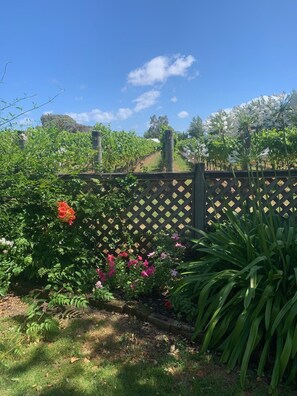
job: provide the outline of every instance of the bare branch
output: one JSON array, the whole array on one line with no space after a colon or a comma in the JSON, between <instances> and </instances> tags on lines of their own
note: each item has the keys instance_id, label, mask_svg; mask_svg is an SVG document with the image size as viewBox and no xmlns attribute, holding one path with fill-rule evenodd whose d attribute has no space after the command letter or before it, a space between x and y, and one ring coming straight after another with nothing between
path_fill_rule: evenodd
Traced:
<instances>
[{"instance_id":1,"label":"bare branch","mask_svg":"<svg viewBox=\"0 0 297 396\"><path fill-rule=\"evenodd\" d=\"M47 101L37 106L35 103L31 108L30 108L19 113L15 115L12 115L9 119L5 120L2 119L2 123L0 120L0 128L4 126L5 125L9 124L16 119L32 111L40 108L54 101L63 91L61 91L53 97L51 98Z\"/></svg>"},{"instance_id":2,"label":"bare branch","mask_svg":"<svg viewBox=\"0 0 297 396\"><path fill-rule=\"evenodd\" d=\"M4 70L2 76L0 80L0 84L2 84L4 80L4 78L6 74L8 65L13 62L7 62L5 65Z\"/></svg>"}]
</instances>

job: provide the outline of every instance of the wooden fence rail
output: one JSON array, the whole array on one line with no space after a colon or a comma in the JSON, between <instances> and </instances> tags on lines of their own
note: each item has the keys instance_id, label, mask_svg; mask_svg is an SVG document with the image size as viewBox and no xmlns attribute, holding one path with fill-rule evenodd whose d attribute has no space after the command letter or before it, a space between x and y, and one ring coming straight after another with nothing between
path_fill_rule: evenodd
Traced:
<instances>
[{"instance_id":1,"label":"wooden fence rail","mask_svg":"<svg viewBox=\"0 0 297 396\"><path fill-rule=\"evenodd\" d=\"M255 190L260 196L264 209L271 205L280 215L292 213L296 205L297 193L297 171L265 171L260 173L243 171L231 172L204 171L204 164L196 164L193 172L143 173L133 173L138 180L135 194L137 198L127 210L121 224L132 236L139 239L144 250L146 250L150 234L155 234L163 230L183 233L189 226L200 229L204 229L214 221L222 221L224 210L228 207L240 214L244 205L250 205L255 196ZM96 178L103 180L107 184L115 178L122 178L127 175L123 173L115 173L111 174L80 174L81 179L90 180ZM106 218L106 223L102 225L102 246L104 246L104 237L119 225L111 218Z\"/></svg>"}]
</instances>

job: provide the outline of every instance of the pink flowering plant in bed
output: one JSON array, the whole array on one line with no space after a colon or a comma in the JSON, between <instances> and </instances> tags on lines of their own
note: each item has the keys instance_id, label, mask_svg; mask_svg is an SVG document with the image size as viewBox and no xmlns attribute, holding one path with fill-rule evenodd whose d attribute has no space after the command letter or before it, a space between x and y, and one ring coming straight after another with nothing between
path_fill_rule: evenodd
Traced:
<instances>
[{"instance_id":1,"label":"pink flowering plant in bed","mask_svg":"<svg viewBox=\"0 0 297 396\"><path fill-rule=\"evenodd\" d=\"M106 291L115 292L128 299L146 295L151 295L154 293L167 295L179 277L178 267L183 261L184 252L186 247L180 240L179 234L175 233L168 234L162 233L153 239L155 248L146 254L142 254L132 248L123 250L119 253L115 254L107 254L104 260L100 262L96 270L98 276L98 280L94 286L94 292L95 298L100 299L106 297Z\"/></svg>"}]
</instances>

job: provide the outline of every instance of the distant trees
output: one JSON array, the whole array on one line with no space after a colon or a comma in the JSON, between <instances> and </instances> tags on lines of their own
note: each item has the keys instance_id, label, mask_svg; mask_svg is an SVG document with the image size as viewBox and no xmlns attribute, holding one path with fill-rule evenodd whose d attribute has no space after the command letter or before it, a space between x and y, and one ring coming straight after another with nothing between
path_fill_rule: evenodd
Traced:
<instances>
[{"instance_id":1,"label":"distant trees","mask_svg":"<svg viewBox=\"0 0 297 396\"><path fill-rule=\"evenodd\" d=\"M195 117L194 116L187 131L189 136L189 137L194 138L194 137L197 138L201 137L203 134L203 124L202 119L198 116Z\"/></svg>"},{"instance_id":2,"label":"distant trees","mask_svg":"<svg viewBox=\"0 0 297 396\"><path fill-rule=\"evenodd\" d=\"M87 132L91 130L91 127L80 124L79 124L71 117L67 115L51 114L45 114L41 116L41 122L43 127L50 127L55 128L58 130L64 130L70 132L76 132L78 131L83 132Z\"/></svg>"},{"instance_id":3,"label":"distant trees","mask_svg":"<svg viewBox=\"0 0 297 396\"><path fill-rule=\"evenodd\" d=\"M148 130L144 133L144 137L147 138L155 138L160 139L163 130L168 128L169 128L169 123L167 115L159 116L154 115L150 117L150 125Z\"/></svg>"}]
</instances>

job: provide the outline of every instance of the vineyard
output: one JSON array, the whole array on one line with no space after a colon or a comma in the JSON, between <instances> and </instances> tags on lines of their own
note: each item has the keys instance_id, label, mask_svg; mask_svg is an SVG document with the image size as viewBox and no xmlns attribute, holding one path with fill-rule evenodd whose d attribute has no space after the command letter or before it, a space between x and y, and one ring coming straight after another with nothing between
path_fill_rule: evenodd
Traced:
<instances>
[{"instance_id":1,"label":"vineyard","mask_svg":"<svg viewBox=\"0 0 297 396\"><path fill-rule=\"evenodd\" d=\"M94 170L94 157L95 153L92 147L92 139L91 132L83 132L71 133L54 129L38 128L34 129L29 129L24 133L18 133L15 131L5 131L1 132L0 146L0 155L1 173L14 173L21 160L23 170L29 174L37 169L41 173L50 170L55 173L59 173L86 172ZM157 150L158 144L151 140L136 136L134 132L114 132L106 127L101 127L103 155L103 161L100 171L105 172L128 171L132 170L140 160Z\"/></svg>"},{"instance_id":2,"label":"vineyard","mask_svg":"<svg viewBox=\"0 0 297 396\"><path fill-rule=\"evenodd\" d=\"M177 146L184 156L194 163L204 162L209 170L246 169L249 167L267 169L282 169L295 168L297 163L297 128L293 127L282 130L270 129L244 136L212 135L205 135L199 138L194 138L182 140L178 142Z\"/></svg>"}]
</instances>

